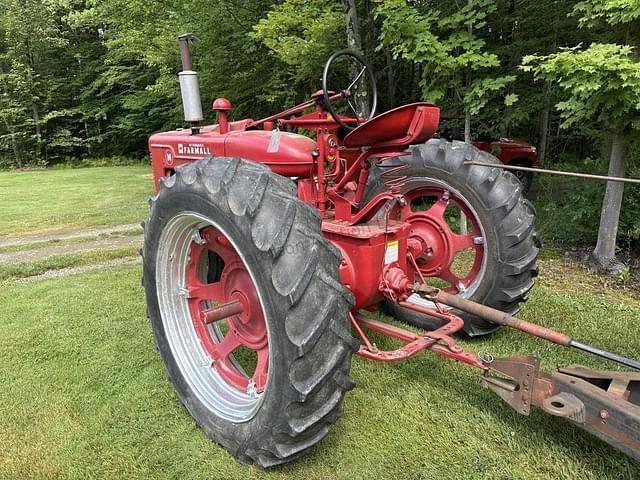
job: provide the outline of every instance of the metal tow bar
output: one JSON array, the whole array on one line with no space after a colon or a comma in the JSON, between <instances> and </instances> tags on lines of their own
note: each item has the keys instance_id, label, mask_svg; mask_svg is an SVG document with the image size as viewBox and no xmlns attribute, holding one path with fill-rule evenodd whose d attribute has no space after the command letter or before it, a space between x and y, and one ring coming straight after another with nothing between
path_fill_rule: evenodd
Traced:
<instances>
[{"instance_id":1,"label":"metal tow bar","mask_svg":"<svg viewBox=\"0 0 640 480\"><path fill-rule=\"evenodd\" d=\"M515 356L496 359L488 357L481 360L485 368L482 375L483 386L492 390L514 409L524 415L528 415L532 406L538 406L553 416L563 417L640 462L640 373L598 371L579 366L564 368L550 374L540 370L540 360L532 356ZM503 312L471 301L427 285L415 284L414 291L434 303L440 303L478 316L489 321L525 332L563 346L576 348L640 371L640 362L577 341L564 334L516 318Z\"/></svg>"}]
</instances>

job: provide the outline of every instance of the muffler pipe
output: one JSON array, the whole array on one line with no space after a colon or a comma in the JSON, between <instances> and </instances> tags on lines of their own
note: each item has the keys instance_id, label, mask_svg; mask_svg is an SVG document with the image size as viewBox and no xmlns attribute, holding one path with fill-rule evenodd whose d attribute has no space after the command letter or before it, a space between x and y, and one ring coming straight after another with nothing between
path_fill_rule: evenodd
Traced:
<instances>
[{"instance_id":1,"label":"muffler pipe","mask_svg":"<svg viewBox=\"0 0 640 480\"><path fill-rule=\"evenodd\" d=\"M189 47L189 42L196 43L200 40L190 32L179 36L178 39L180 46L182 70L179 74L180 87L184 113L184 119L191 124L192 133L197 134L200 130L200 123L203 119L202 106L197 73L192 70L192 65Z\"/></svg>"}]
</instances>

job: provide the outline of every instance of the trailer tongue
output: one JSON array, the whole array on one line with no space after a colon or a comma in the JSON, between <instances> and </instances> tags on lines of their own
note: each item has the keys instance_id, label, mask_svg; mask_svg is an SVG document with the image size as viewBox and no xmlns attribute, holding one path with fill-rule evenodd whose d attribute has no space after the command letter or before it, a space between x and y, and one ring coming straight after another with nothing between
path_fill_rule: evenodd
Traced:
<instances>
[{"instance_id":1,"label":"trailer tongue","mask_svg":"<svg viewBox=\"0 0 640 480\"><path fill-rule=\"evenodd\" d=\"M552 415L565 418L640 462L640 373L594 370L579 366L564 367L551 374L540 370L540 360L533 356L519 356L495 358L488 354L479 357L463 350L451 335L462 329L463 321L446 308L451 307L475 315L493 323L518 330L562 346L576 348L640 371L640 362L578 342L567 335L514 317L503 312L424 284L415 284L411 290L433 304L431 308L412 302L400 302L401 306L447 322L437 330L419 334L356 314L352 315L352 322L363 343L357 354L370 359L381 361L396 361L405 359L427 348L440 355L474 366L482 371L482 385L493 391L521 415L529 415L532 406L538 407ZM380 351L367 337L363 327L405 342L404 346L394 351Z\"/></svg>"}]
</instances>

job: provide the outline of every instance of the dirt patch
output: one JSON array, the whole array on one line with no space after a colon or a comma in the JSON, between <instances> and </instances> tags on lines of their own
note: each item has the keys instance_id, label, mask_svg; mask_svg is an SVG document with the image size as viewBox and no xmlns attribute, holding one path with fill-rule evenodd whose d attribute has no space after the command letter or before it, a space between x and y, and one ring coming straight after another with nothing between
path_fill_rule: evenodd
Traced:
<instances>
[{"instance_id":1,"label":"dirt patch","mask_svg":"<svg viewBox=\"0 0 640 480\"><path fill-rule=\"evenodd\" d=\"M552 258L544 258L537 261L540 271L539 283L548 287L562 291L566 293L573 292L579 293L588 292L621 303L628 303L640 306L640 282L635 273L628 278L623 279L596 274L590 270L586 262L586 256L573 250L562 252L554 249L556 255Z\"/></svg>"},{"instance_id":2,"label":"dirt patch","mask_svg":"<svg viewBox=\"0 0 640 480\"><path fill-rule=\"evenodd\" d=\"M137 244L142 245L143 239L142 235L130 236L94 240L82 243L77 243L66 245L54 245L37 249L0 254L0 265L30 262L53 256L99 249L104 249L125 246L133 244Z\"/></svg>"},{"instance_id":3,"label":"dirt patch","mask_svg":"<svg viewBox=\"0 0 640 480\"><path fill-rule=\"evenodd\" d=\"M46 234L40 234L24 235L13 237L4 237L0 238L0 248L5 247L29 244L38 242L57 241L62 241L72 239L87 237L94 237L102 235L108 235L120 232L130 232L141 228L139 224L127 224L115 226L90 228L81 230Z\"/></svg>"},{"instance_id":4,"label":"dirt patch","mask_svg":"<svg viewBox=\"0 0 640 480\"><path fill-rule=\"evenodd\" d=\"M71 267L54 270L50 270L42 274L19 279L15 280L16 283L31 283L37 281L62 277L94 270L99 269L139 263L141 263L141 257L136 258L120 258L98 263L75 267Z\"/></svg>"}]
</instances>

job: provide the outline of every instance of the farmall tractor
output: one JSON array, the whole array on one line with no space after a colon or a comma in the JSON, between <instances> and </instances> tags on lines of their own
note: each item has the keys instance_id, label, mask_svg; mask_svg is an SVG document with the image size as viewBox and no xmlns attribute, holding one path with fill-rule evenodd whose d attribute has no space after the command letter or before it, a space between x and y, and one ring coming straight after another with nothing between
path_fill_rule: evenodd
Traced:
<instances>
[{"instance_id":1,"label":"farmall tractor","mask_svg":"<svg viewBox=\"0 0 640 480\"><path fill-rule=\"evenodd\" d=\"M534 230L535 209L521 196L521 185L512 174L493 167L470 165L471 160L498 163L491 155L463 143L432 139L439 123L439 107L423 102L406 105L375 116L376 87L373 73L359 54L344 50L331 55L324 68L322 87L304 103L264 119L229 121L230 102L223 98L213 101L219 123L204 126L198 83L189 58L189 34L180 39L183 66L180 81L186 120L192 127L153 135L149 141L157 193L151 200L150 217L145 226L143 282L155 341L181 402L208 436L228 449L241 462L267 467L297 459L319 442L339 416L344 394L355 386L349 376L352 354L383 362L401 361L425 349L480 369L483 384L525 416L533 405L572 421L635 458L640 458L640 375L571 368L549 374L540 370L538 358L519 356L501 359L467 353L455 341L455 334L484 335L506 325L561 345L588 351L638 370L640 363L575 341L567 336L513 317L533 286L539 245ZM402 348L382 352L368 337L371 331L402 341ZM365 311L378 309L418 329L408 330L371 317ZM344 83L331 83L337 74L344 74Z\"/></svg>"}]
</instances>

